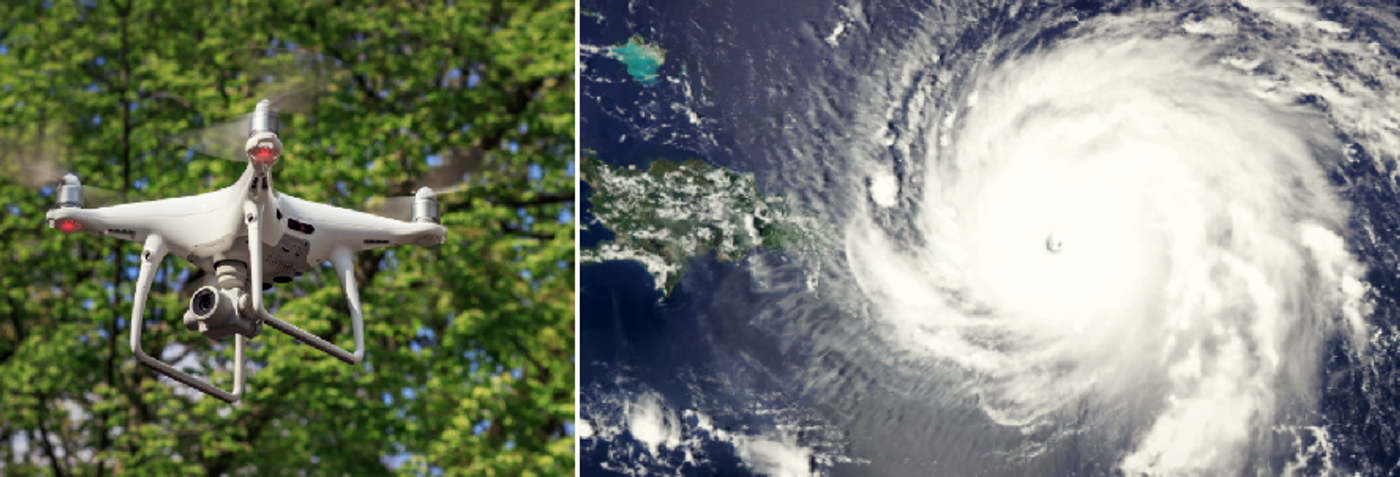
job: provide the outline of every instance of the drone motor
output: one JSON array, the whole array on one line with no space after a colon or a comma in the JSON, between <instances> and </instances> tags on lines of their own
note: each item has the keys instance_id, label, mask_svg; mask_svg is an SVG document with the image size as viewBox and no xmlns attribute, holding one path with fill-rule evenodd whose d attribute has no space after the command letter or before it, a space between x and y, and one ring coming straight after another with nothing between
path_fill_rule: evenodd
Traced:
<instances>
[{"instance_id":1,"label":"drone motor","mask_svg":"<svg viewBox=\"0 0 1400 477\"><path fill-rule=\"evenodd\" d=\"M260 132L269 132L275 135L280 133L280 122L276 110L268 99L263 99L256 105L255 110L251 117L249 135L254 135Z\"/></svg>"},{"instance_id":2,"label":"drone motor","mask_svg":"<svg viewBox=\"0 0 1400 477\"><path fill-rule=\"evenodd\" d=\"M418 223L425 222L440 224L440 217L439 206L436 200L435 193L429 188L425 187L420 189L416 194L412 210L412 222Z\"/></svg>"},{"instance_id":3,"label":"drone motor","mask_svg":"<svg viewBox=\"0 0 1400 477\"><path fill-rule=\"evenodd\" d=\"M57 208L83 208L83 189L76 175L70 173L64 176L56 192Z\"/></svg>"}]
</instances>

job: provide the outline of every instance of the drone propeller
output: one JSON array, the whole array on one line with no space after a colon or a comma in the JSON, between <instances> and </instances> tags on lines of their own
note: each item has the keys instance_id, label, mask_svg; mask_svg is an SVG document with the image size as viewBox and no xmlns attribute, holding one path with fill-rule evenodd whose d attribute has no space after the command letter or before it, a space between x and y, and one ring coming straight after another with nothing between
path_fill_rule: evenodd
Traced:
<instances>
[{"instance_id":1,"label":"drone propeller","mask_svg":"<svg viewBox=\"0 0 1400 477\"><path fill-rule=\"evenodd\" d=\"M343 70L330 65L331 59L301 50L290 50L275 48L259 48L241 73L247 77L263 79L262 86L251 86L243 91L244 96L260 100L267 99L283 119L282 136L286 135L285 117L289 114L301 114L307 112L316 104L320 92L329 89L332 82ZM202 129L182 133L171 138L171 142L182 145L197 154L238 162L248 162L247 154L244 148L248 139L253 116L250 112Z\"/></svg>"},{"instance_id":2,"label":"drone propeller","mask_svg":"<svg viewBox=\"0 0 1400 477\"><path fill-rule=\"evenodd\" d=\"M442 159L441 163L431 168L412 182L415 188L426 187L432 189L439 198L448 195L466 190L469 186L467 178L494 164L483 151L475 148L465 149L453 147L439 154ZM410 222L412 215L412 208L416 196L398 196L396 197L374 197L366 201L358 210L383 217Z\"/></svg>"},{"instance_id":3,"label":"drone propeller","mask_svg":"<svg viewBox=\"0 0 1400 477\"><path fill-rule=\"evenodd\" d=\"M408 222L413 220L413 204L417 200L417 196L396 196L392 197L372 197L357 209L364 212L387 218ZM467 186L465 183L439 190L435 189L433 194L439 199L444 196L465 190Z\"/></svg>"},{"instance_id":4,"label":"drone propeller","mask_svg":"<svg viewBox=\"0 0 1400 477\"><path fill-rule=\"evenodd\" d=\"M444 190L463 186L470 175L479 173L489 166L494 165L484 152L477 148L465 149L453 147L439 154L442 159L442 163L426 172L414 182L418 186Z\"/></svg>"},{"instance_id":5,"label":"drone propeller","mask_svg":"<svg viewBox=\"0 0 1400 477\"><path fill-rule=\"evenodd\" d=\"M0 176L12 178L17 182L32 189L56 191L67 175L77 176L73 167L66 163L69 136L61 126L46 127L42 124L28 124L0 130ZM124 194L114 190L84 185L82 187L84 207L103 207L122 204L137 198L132 194Z\"/></svg>"}]
</instances>

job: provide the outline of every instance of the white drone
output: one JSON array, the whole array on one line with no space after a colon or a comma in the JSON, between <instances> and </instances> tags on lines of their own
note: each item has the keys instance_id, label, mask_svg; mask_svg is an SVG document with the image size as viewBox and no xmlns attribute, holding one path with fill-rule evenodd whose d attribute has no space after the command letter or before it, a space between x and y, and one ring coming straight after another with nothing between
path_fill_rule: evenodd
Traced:
<instances>
[{"instance_id":1,"label":"white drone","mask_svg":"<svg viewBox=\"0 0 1400 477\"><path fill-rule=\"evenodd\" d=\"M363 250L409 244L429 247L444 243L448 230L441 225L435 193L427 186L417 191L412 203L412 223L308 201L273 191L269 172L282 153L278 116L270 101L263 99L252 113L245 150L249 166L237 182L227 188L199 195L92 209L83 209L83 188L74 174L66 174L56 192L57 206L46 214L49 227L68 233L86 231L144 244L131 319L130 346L138 361L158 372L231 404L239 400L245 389L245 340L259 336L264 323L352 365L361 362L365 353L361 307L355 282L352 255ZM183 258L216 278L216 285L197 289L183 318L186 327L217 341L235 334L234 388L230 393L181 371L145 353L141 345L144 308L157 266L169 252ZM263 280L270 275L272 282L285 283L327 260L331 262L344 288L352 317L355 351L351 353L269 314L263 307L262 292L273 285Z\"/></svg>"}]
</instances>

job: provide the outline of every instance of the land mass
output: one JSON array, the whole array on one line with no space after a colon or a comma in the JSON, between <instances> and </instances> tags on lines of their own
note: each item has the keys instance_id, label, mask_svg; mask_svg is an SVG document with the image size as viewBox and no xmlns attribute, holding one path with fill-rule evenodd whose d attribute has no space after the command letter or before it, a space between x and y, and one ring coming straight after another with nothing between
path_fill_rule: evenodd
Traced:
<instances>
[{"instance_id":1,"label":"land mass","mask_svg":"<svg viewBox=\"0 0 1400 477\"><path fill-rule=\"evenodd\" d=\"M792 250L830 250L828 227L814 216L795 212L790 200L782 195L762 195L752 174L742 174L715 167L695 158L679 163L657 159L645 170L614 166L592 157L584 157L580 164L580 179L594 188L590 200L594 223L615 232L616 240L600 242L597 247L580 249L582 264L621 260L639 262L654 277L656 288L668 297L687 267L690 258L714 252L720 261L740 260L756 247Z\"/></svg>"},{"instance_id":2,"label":"land mass","mask_svg":"<svg viewBox=\"0 0 1400 477\"><path fill-rule=\"evenodd\" d=\"M627 71L635 80L644 85L650 85L657 80L659 67L665 63L666 50L657 45L648 43L639 35L634 35L625 43L611 47L608 51L608 56L621 62L627 67Z\"/></svg>"}]
</instances>

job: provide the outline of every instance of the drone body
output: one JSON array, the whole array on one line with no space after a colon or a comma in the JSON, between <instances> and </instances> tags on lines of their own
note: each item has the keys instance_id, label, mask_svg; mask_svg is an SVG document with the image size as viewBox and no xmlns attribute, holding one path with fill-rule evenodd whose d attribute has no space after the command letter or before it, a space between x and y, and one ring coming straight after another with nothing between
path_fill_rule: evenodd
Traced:
<instances>
[{"instance_id":1,"label":"drone body","mask_svg":"<svg viewBox=\"0 0 1400 477\"><path fill-rule=\"evenodd\" d=\"M299 199L275 191L269 172L282 152L276 112L265 99L253 114L246 150L249 166L233 186L200 195L92 209L82 209L82 188L75 176L66 175L56 193L58 206L47 213L48 225L68 233L86 231L144 244L132 315L130 344L138 361L167 376L230 403L237 401L243 393L245 341L260 334L264 323L351 364L361 362L364 353L362 317L351 256L358 251L401 245L435 246L444 242L447 231L439 222L437 202L432 190L424 187L414 196L412 223ZM235 336L235 388L229 393L172 367L143 352L140 342L144 309L156 268L167 253L181 257L215 277L217 284L196 290L184 319L186 327L215 340ZM276 283L285 283L323 262L331 261L344 288L350 307L356 352L350 353L271 315L262 307L262 292Z\"/></svg>"}]
</instances>

